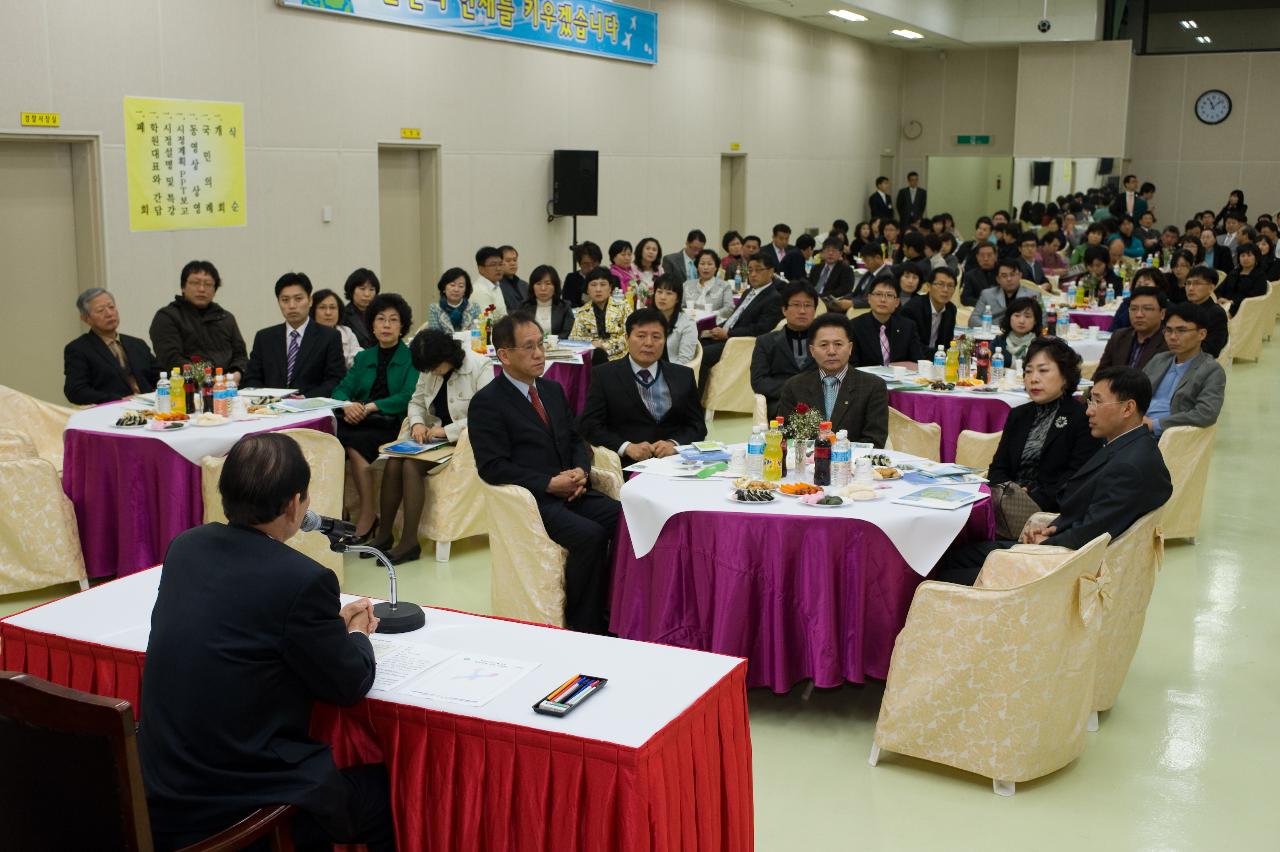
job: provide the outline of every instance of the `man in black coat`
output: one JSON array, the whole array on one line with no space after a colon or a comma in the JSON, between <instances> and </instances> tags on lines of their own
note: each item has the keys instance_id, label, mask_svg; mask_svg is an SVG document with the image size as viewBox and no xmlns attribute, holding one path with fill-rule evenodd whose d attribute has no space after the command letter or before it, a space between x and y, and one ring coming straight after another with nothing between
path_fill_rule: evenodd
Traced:
<instances>
[{"instance_id":1,"label":"man in black coat","mask_svg":"<svg viewBox=\"0 0 1280 852\"><path fill-rule=\"evenodd\" d=\"M1117 366L1096 372L1087 411L1092 436L1105 444L1063 484L1058 498L1059 514L1045 526L1023 531L1022 542L1078 549L1105 531L1115 540L1140 518L1166 504L1172 493L1171 478L1153 433L1142 423L1153 392L1148 376L1133 367ZM949 551L930 578L972 586L987 555L994 550L1012 547L1017 541L1002 540L969 544Z\"/></svg>"},{"instance_id":2,"label":"man in black coat","mask_svg":"<svg viewBox=\"0 0 1280 852\"><path fill-rule=\"evenodd\" d=\"M954 274L948 267L938 267L930 271L927 282L926 298L915 298L900 309L900 313L915 324L917 333L924 351L922 358L931 358L938 346L948 347L954 335L957 309L951 300L957 285Z\"/></svg>"},{"instance_id":3,"label":"man in black coat","mask_svg":"<svg viewBox=\"0 0 1280 852\"><path fill-rule=\"evenodd\" d=\"M907 177L908 185L900 190L897 196L896 205L903 228L921 219L925 214L927 203L927 190L919 186L919 174L913 170Z\"/></svg>"},{"instance_id":4,"label":"man in black coat","mask_svg":"<svg viewBox=\"0 0 1280 852\"><path fill-rule=\"evenodd\" d=\"M118 333L119 317L112 293L100 288L90 288L76 298L81 320L89 327L89 331L67 344L64 349L64 394L71 403L79 405L99 404L154 390L160 368L144 340Z\"/></svg>"},{"instance_id":5,"label":"man in black coat","mask_svg":"<svg viewBox=\"0 0 1280 852\"><path fill-rule=\"evenodd\" d=\"M772 330L781 319L780 281L773 276L776 264L770 252L762 251L748 258L746 265L750 288L741 298L733 313L718 325L702 333L703 358L700 370L699 387L705 387L712 368L719 361L727 338L745 336L758 337Z\"/></svg>"},{"instance_id":6,"label":"man in black coat","mask_svg":"<svg viewBox=\"0 0 1280 852\"><path fill-rule=\"evenodd\" d=\"M181 293L169 304L159 309L153 318L149 331L151 342L161 367L166 369L203 360L223 369L227 377L240 382L248 361L246 347L234 315L215 302L214 298L222 283L215 266L209 261L193 260L186 264L180 274Z\"/></svg>"},{"instance_id":7,"label":"man in black coat","mask_svg":"<svg viewBox=\"0 0 1280 852\"><path fill-rule=\"evenodd\" d=\"M560 384L540 377L546 368L541 329L532 315L522 311L507 316L493 326L492 339L504 372L474 395L468 410L468 426L479 476L490 485L513 484L527 489L534 497L548 536L568 551L565 564L565 623L570 629L601 634L606 629L605 598L609 584L608 549L616 527L620 503L590 488L591 450L577 430Z\"/></svg>"},{"instance_id":8,"label":"man in black coat","mask_svg":"<svg viewBox=\"0 0 1280 852\"><path fill-rule=\"evenodd\" d=\"M844 315L828 313L818 318L810 325L810 351L818 369L803 372L789 379L782 388L777 412L788 417L801 402L822 413L832 424L833 432L846 431L850 441L871 443L876 447L883 447L888 437L888 401L886 385L882 380L857 370L851 360L850 321Z\"/></svg>"},{"instance_id":9,"label":"man in black coat","mask_svg":"<svg viewBox=\"0 0 1280 852\"><path fill-rule=\"evenodd\" d=\"M838 237L832 236L824 240L821 253L822 263L815 265L810 272L808 279L816 294L827 306L828 310L847 312L852 306L852 294L855 276L853 269L843 258L843 241Z\"/></svg>"},{"instance_id":10,"label":"man in black coat","mask_svg":"<svg viewBox=\"0 0 1280 852\"><path fill-rule=\"evenodd\" d=\"M899 287L896 279L877 280L869 292L871 312L855 318L851 324L854 349L852 363L856 366L881 366L899 362L915 362L927 357L914 323L897 312L899 301ZM886 342L888 349L887 358L884 351Z\"/></svg>"},{"instance_id":11,"label":"man in black coat","mask_svg":"<svg viewBox=\"0 0 1280 852\"><path fill-rule=\"evenodd\" d=\"M275 285L276 298L285 322L259 331L255 337L243 383L245 387L295 388L305 397L328 397L346 373L341 337L336 329L323 326L310 320L309 314L312 284L304 273L289 272L279 278Z\"/></svg>"},{"instance_id":12,"label":"man in black coat","mask_svg":"<svg viewBox=\"0 0 1280 852\"><path fill-rule=\"evenodd\" d=\"M309 467L295 440L277 432L243 437L229 452L218 484L228 524L208 524L180 534L169 546L152 615L141 701L139 749L153 832L159 850L188 845L223 830L262 806L291 803L300 809L292 825L296 847L310 849L334 843L368 843L371 850L395 849L387 775L381 764L338 770L329 746L308 736L313 701L349 706L361 700L373 685L376 659L368 636L378 624L367 598L341 606L337 579L331 571L284 543L298 531L308 505Z\"/></svg>"},{"instance_id":13,"label":"man in black coat","mask_svg":"<svg viewBox=\"0 0 1280 852\"><path fill-rule=\"evenodd\" d=\"M983 290L991 287L998 286L996 265L998 257L996 247L987 241L976 245L972 253L971 262L967 263L963 279L960 301L964 306L974 307Z\"/></svg>"},{"instance_id":14,"label":"man in black coat","mask_svg":"<svg viewBox=\"0 0 1280 852\"><path fill-rule=\"evenodd\" d=\"M797 239L795 244L787 249L779 264L778 273L787 281L805 280L807 276L806 266L814 254L816 242L813 236L808 234L802 234Z\"/></svg>"},{"instance_id":15,"label":"man in black coat","mask_svg":"<svg viewBox=\"0 0 1280 852\"><path fill-rule=\"evenodd\" d=\"M890 181L888 177L881 176L876 179L875 190L868 199L868 203L871 219L890 219L894 217L893 205L889 195Z\"/></svg>"},{"instance_id":16,"label":"man in black coat","mask_svg":"<svg viewBox=\"0 0 1280 852\"><path fill-rule=\"evenodd\" d=\"M751 361L750 379L753 392L765 396L768 418L772 418L777 415L778 401L783 387L791 377L805 371L815 369L815 363L810 352L808 331L815 317L818 296L811 285L801 282L790 284L783 292L785 324L783 328L768 333L757 338Z\"/></svg>"},{"instance_id":17,"label":"man in black coat","mask_svg":"<svg viewBox=\"0 0 1280 852\"><path fill-rule=\"evenodd\" d=\"M629 357L605 363L593 368L587 399L579 421L579 431L590 444L614 450L627 462L676 454L676 446L704 439L707 431L704 413L692 370L684 366L659 360L665 347L666 327L663 315L654 308L641 308L627 317L626 330Z\"/></svg>"}]
</instances>

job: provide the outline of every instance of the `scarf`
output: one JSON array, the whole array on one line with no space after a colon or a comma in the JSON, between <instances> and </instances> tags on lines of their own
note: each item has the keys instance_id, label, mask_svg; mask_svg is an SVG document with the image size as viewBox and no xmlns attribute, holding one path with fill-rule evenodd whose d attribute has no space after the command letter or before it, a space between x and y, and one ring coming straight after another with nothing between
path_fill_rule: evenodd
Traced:
<instances>
[{"instance_id":1,"label":"scarf","mask_svg":"<svg viewBox=\"0 0 1280 852\"><path fill-rule=\"evenodd\" d=\"M441 312L447 315L454 329L460 331L463 327L469 303L468 299L464 299L459 306L455 307L450 306L446 297L442 294L439 301L439 305Z\"/></svg>"},{"instance_id":2,"label":"scarf","mask_svg":"<svg viewBox=\"0 0 1280 852\"><path fill-rule=\"evenodd\" d=\"M1011 365L1012 359L1023 359L1031 342L1036 339L1036 335L1034 331L1022 335L1018 335L1011 332L1005 336L1006 352L1006 364Z\"/></svg>"}]
</instances>

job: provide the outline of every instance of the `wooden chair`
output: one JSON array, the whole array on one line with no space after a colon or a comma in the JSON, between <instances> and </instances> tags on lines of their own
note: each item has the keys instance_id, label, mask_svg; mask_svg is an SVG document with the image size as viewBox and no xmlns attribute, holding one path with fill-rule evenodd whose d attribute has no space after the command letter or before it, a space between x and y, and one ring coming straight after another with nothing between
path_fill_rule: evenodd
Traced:
<instances>
[{"instance_id":1,"label":"wooden chair","mask_svg":"<svg viewBox=\"0 0 1280 852\"><path fill-rule=\"evenodd\" d=\"M138 752L134 715L129 702L73 690L27 674L0 671L0 754L4 754L6 771L0 774L0 812L6 849L19 850L52 849L134 850L149 852L153 844ZM213 837L187 847L182 852L230 852L269 838L271 850L293 852L291 821L295 808L289 804L264 807Z\"/></svg>"}]
</instances>

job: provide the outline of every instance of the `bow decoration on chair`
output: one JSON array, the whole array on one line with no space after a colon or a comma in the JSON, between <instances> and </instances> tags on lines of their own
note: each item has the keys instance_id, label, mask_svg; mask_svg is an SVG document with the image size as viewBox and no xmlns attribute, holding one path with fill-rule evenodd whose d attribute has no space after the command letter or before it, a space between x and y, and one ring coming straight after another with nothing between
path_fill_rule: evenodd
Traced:
<instances>
[{"instance_id":1,"label":"bow decoration on chair","mask_svg":"<svg viewBox=\"0 0 1280 852\"><path fill-rule=\"evenodd\" d=\"M1112 597L1108 588L1112 580L1111 576L1103 567L1097 576L1083 576L1078 579L1078 605L1080 618L1086 626L1093 626L1101 619L1102 613L1110 609L1112 601Z\"/></svg>"}]
</instances>

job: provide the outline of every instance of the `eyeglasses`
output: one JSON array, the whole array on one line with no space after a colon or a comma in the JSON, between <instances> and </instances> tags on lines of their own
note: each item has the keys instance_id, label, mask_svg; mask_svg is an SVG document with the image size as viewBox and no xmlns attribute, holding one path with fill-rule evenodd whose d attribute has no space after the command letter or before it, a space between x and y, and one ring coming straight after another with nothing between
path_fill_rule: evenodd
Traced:
<instances>
[{"instance_id":1,"label":"eyeglasses","mask_svg":"<svg viewBox=\"0 0 1280 852\"><path fill-rule=\"evenodd\" d=\"M881 291L877 291L870 294L870 298L889 299L898 299L897 293Z\"/></svg>"},{"instance_id":2,"label":"eyeglasses","mask_svg":"<svg viewBox=\"0 0 1280 852\"><path fill-rule=\"evenodd\" d=\"M517 347L503 347L500 349L507 351L520 351L528 354L542 349L542 343L540 342L535 342L527 343Z\"/></svg>"},{"instance_id":3,"label":"eyeglasses","mask_svg":"<svg viewBox=\"0 0 1280 852\"><path fill-rule=\"evenodd\" d=\"M1101 402L1091 399L1088 404L1087 408L1094 408L1109 405L1114 405L1123 404L1128 400L1121 400L1105 402Z\"/></svg>"},{"instance_id":4,"label":"eyeglasses","mask_svg":"<svg viewBox=\"0 0 1280 852\"><path fill-rule=\"evenodd\" d=\"M1140 314L1157 313L1162 309L1157 305L1149 305L1135 304L1131 303L1129 309L1131 313L1142 313Z\"/></svg>"},{"instance_id":5,"label":"eyeglasses","mask_svg":"<svg viewBox=\"0 0 1280 852\"><path fill-rule=\"evenodd\" d=\"M1196 332L1199 328L1192 326L1182 326L1178 327L1165 325L1164 332L1166 336L1176 336Z\"/></svg>"}]
</instances>

